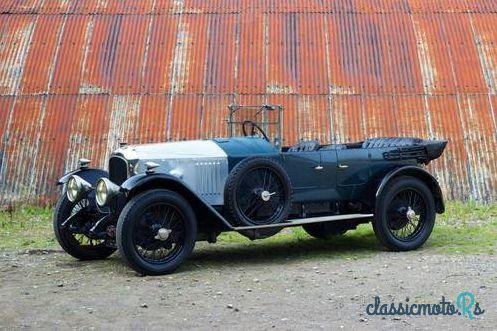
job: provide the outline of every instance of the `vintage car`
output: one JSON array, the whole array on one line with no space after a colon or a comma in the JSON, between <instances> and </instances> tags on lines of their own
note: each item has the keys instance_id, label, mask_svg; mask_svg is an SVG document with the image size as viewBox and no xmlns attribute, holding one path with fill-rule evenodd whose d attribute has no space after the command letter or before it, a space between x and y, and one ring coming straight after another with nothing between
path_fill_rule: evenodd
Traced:
<instances>
[{"instance_id":1,"label":"vintage car","mask_svg":"<svg viewBox=\"0 0 497 331\"><path fill-rule=\"evenodd\" d=\"M286 227L302 226L309 235L321 239L344 233L362 223L371 222L378 240L389 250L404 251L418 248L427 240L433 229L436 214L444 212L443 196L437 180L425 170L424 165L440 157L446 147L447 141L431 141L414 138L372 138L356 143L323 145L316 140L300 141L296 145L285 147L282 138L282 106L271 105L242 107L230 105L228 122L229 138L134 145L123 144L110 157L107 171L90 168L88 159L81 159L79 169L65 175L58 181L62 194L55 209L54 220L55 235L63 249L75 258L86 260L106 258L118 249L123 259L139 273L156 275L171 273L191 254L196 241L216 242L217 235L225 231L236 231L251 239L265 238L274 235Z\"/></svg>"}]
</instances>

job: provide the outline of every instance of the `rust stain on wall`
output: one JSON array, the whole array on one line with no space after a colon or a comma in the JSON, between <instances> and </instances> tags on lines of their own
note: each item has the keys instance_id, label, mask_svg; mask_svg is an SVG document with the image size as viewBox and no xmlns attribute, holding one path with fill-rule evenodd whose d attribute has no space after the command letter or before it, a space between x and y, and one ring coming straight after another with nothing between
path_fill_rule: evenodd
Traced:
<instances>
[{"instance_id":1,"label":"rust stain on wall","mask_svg":"<svg viewBox=\"0 0 497 331\"><path fill-rule=\"evenodd\" d=\"M191 0L88 0L18 1L0 1L0 148L4 153L0 178L0 203L25 201L52 202L56 195L55 180L60 174L73 168L81 156L92 159L95 166L105 167L106 157L121 141L138 143L207 138L226 135L226 110L229 103L250 104L277 103L285 106L283 123L284 143L291 144L300 138L317 139L324 142L351 142L374 136L398 135L450 139L446 155L429 166L439 179L448 198L497 201L497 166L495 148L497 137L497 3L493 0L353 0L327 1L231 0L213 1Z\"/></svg>"}]
</instances>

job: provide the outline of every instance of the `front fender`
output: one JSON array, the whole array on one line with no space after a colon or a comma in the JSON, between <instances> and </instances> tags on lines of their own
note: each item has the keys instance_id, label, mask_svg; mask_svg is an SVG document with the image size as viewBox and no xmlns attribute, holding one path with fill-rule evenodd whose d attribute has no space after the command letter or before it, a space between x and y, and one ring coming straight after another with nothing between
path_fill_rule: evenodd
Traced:
<instances>
[{"instance_id":1,"label":"front fender","mask_svg":"<svg viewBox=\"0 0 497 331\"><path fill-rule=\"evenodd\" d=\"M69 179L73 175L77 175L85 180L94 186L95 186L98 180L103 177L107 178L109 177L108 172L100 169L88 168L84 168L82 169L78 169L65 174L60 178L59 178L57 182L57 186L65 185Z\"/></svg>"},{"instance_id":2,"label":"front fender","mask_svg":"<svg viewBox=\"0 0 497 331\"><path fill-rule=\"evenodd\" d=\"M148 190L160 188L174 191L182 195L192 206L198 217L196 218L204 218L208 215L222 224L227 229L232 230L233 226L212 206L206 202L191 188L179 178L168 174L155 173L153 174L141 174L128 178L121 186L121 191L125 194L127 202L134 196Z\"/></svg>"},{"instance_id":3,"label":"front fender","mask_svg":"<svg viewBox=\"0 0 497 331\"><path fill-rule=\"evenodd\" d=\"M424 169L418 166L403 166L392 171L385 176L380 183L377 189L375 197L377 202L380 195L381 195L388 183L396 177L405 175L419 178L427 184L431 191L434 197L435 201L436 213L442 214L445 210L445 206L442 191L438 182L437 179Z\"/></svg>"}]
</instances>

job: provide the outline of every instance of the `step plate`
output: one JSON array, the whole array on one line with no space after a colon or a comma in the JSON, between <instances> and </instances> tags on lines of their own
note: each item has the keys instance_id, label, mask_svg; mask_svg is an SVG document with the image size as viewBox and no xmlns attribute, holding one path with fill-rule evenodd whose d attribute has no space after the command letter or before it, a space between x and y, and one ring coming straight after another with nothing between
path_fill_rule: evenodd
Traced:
<instances>
[{"instance_id":1,"label":"step plate","mask_svg":"<svg viewBox=\"0 0 497 331\"><path fill-rule=\"evenodd\" d=\"M297 219L289 220L283 223L272 224L266 225L253 226L235 227L234 230L236 231L251 230L271 228L279 228L299 226L307 224L337 221L355 219L359 219L372 218L375 216L372 214L348 214L344 215L338 215L319 217L301 219Z\"/></svg>"}]
</instances>

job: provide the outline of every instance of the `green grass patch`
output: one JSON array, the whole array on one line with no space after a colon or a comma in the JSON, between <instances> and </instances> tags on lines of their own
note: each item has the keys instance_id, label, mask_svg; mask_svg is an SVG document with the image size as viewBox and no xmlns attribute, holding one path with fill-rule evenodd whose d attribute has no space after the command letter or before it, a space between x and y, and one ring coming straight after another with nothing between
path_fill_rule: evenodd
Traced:
<instances>
[{"instance_id":1,"label":"green grass patch","mask_svg":"<svg viewBox=\"0 0 497 331\"><path fill-rule=\"evenodd\" d=\"M375 253L381 249L369 224L365 224L343 236L338 236L326 241L313 239L300 228L292 228L286 229L276 236L263 240L251 241L236 233L225 233L220 236L217 245L201 245L206 251L197 254L208 254L212 251L240 258L247 257L268 258L277 256L284 258L289 255L328 255L332 253L334 257L345 258L353 258ZM423 249L439 253L484 254L494 254L497 250L497 204L489 205L483 205L472 202L466 203L452 202L447 205L447 213L438 216L434 232L428 242ZM52 229L52 209L36 207L23 207L10 212L6 211L0 211L0 250L21 250L58 248ZM214 255L219 258L218 254Z\"/></svg>"},{"instance_id":2,"label":"green grass patch","mask_svg":"<svg viewBox=\"0 0 497 331\"><path fill-rule=\"evenodd\" d=\"M56 241L54 237L52 226L52 208L30 207L23 207L10 212L4 211L0 211L0 250L13 250L36 249L47 249L57 247Z\"/></svg>"}]
</instances>

